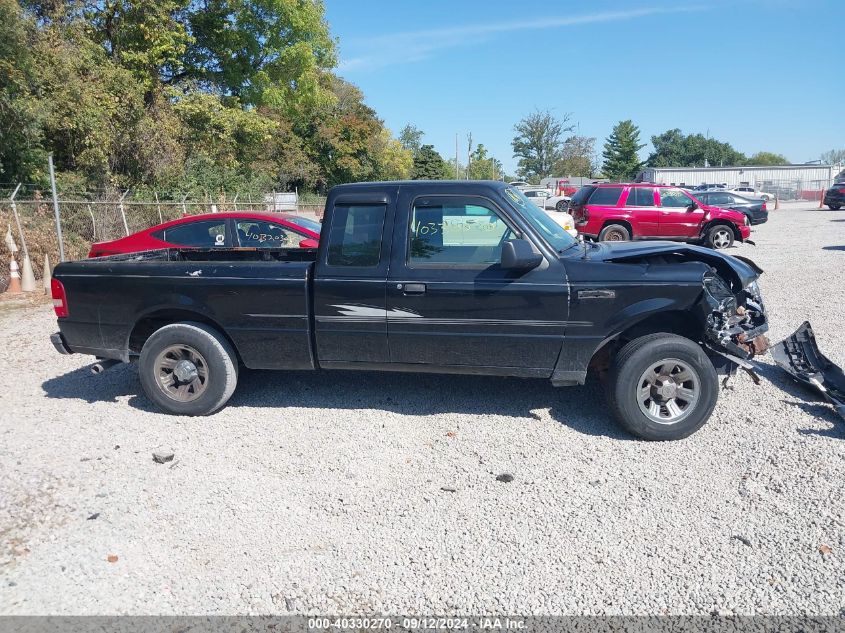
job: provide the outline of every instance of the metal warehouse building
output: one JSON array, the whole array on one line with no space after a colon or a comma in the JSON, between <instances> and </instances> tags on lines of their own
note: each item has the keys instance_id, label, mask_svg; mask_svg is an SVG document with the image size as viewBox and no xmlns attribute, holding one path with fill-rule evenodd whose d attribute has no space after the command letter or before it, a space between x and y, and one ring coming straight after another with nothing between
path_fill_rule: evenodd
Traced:
<instances>
[{"instance_id":1,"label":"metal warehouse building","mask_svg":"<svg viewBox=\"0 0 845 633\"><path fill-rule=\"evenodd\" d=\"M843 169L841 165L803 164L799 165L766 166L645 168L637 178L638 181L685 186L693 186L703 184L725 184L729 187L749 185L783 199L795 199L818 200L824 190L830 186Z\"/></svg>"}]
</instances>

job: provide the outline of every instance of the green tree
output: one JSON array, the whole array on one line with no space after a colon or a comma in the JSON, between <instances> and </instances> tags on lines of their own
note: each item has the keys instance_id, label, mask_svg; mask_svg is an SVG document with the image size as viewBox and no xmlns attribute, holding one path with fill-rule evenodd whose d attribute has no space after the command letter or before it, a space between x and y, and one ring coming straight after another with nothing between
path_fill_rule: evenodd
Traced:
<instances>
[{"instance_id":1,"label":"green tree","mask_svg":"<svg viewBox=\"0 0 845 633\"><path fill-rule=\"evenodd\" d=\"M472 153L469 169L469 179L480 180L497 180L501 178L503 174L503 168L501 162L495 158L489 155L488 151L483 144L479 144Z\"/></svg>"},{"instance_id":2,"label":"green tree","mask_svg":"<svg viewBox=\"0 0 845 633\"><path fill-rule=\"evenodd\" d=\"M567 138L563 143L560 160L556 162L553 168L553 173L562 176L577 176L588 177L593 175L595 162L595 138L575 135Z\"/></svg>"},{"instance_id":3,"label":"green tree","mask_svg":"<svg viewBox=\"0 0 845 633\"><path fill-rule=\"evenodd\" d=\"M745 164L750 165L785 165L790 163L787 158L780 154L764 151L760 151L751 156L746 159Z\"/></svg>"},{"instance_id":4,"label":"green tree","mask_svg":"<svg viewBox=\"0 0 845 633\"><path fill-rule=\"evenodd\" d=\"M413 164L411 172L411 178L415 180L440 180L446 178L445 173L447 168L447 164L433 146L428 145L422 145L413 159Z\"/></svg>"},{"instance_id":5,"label":"green tree","mask_svg":"<svg viewBox=\"0 0 845 633\"><path fill-rule=\"evenodd\" d=\"M619 122L613 129L605 144L603 154L604 161L602 169L607 177L614 180L632 180L643 167L637 152L645 145L639 142L639 129L630 119Z\"/></svg>"},{"instance_id":6,"label":"green tree","mask_svg":"<svg viewBox=\"0 0 845 633\"><path fill-rule=\"evenodd\" d=\"M517 123L514 128L517 134L512 141L514 156L519 158L518 165L519 174L527 178L538 179L551 175L553 165L562 158L562 135L573 130L574 126L566 125L570 118L569 114L564 115L563 119L559 120L549 111L543 111L537 110Z\"/></svg>"},{"instance_id":7,"label":"green tree","mask_svg":"<svg viewBox=\"0 0 845 633\"><path fill-rule=\"evenodd\" d=\"M419 150L421 146L421 141L425 133L414 125L409 123L404 126L399 135L398 139L404 149L409 150L415 155Z\"/></svg>"},{"instance_id":8,"label":"green tree","mask_svg":"<svg viewBox=\"0 0 845 633\"><path fill-rule=\"evenodd\" d=\"M192 78L207 84L226 94L236 96L245 104L292 108L308 106L330 99L330 86L326 80L326 74L336 63L335 43L330 36L322 0L207 0L192 5L187 19L192 40L183 59L183 70L172 75L171 80Z\"/></svg>"},{"instance_id":9,"label":"green tree","mask_svg":"<svg viewBox=\"0 0 845 633\"><path fill-rule=\"evenodd\" d=\"M654 150L647 159L647 165L655 167L722 165L730 166L746 164L746 156L734 149L730 144L699 134L684 135L680 129L673 129L651 137Z\"/></svg>"}]
</instances>

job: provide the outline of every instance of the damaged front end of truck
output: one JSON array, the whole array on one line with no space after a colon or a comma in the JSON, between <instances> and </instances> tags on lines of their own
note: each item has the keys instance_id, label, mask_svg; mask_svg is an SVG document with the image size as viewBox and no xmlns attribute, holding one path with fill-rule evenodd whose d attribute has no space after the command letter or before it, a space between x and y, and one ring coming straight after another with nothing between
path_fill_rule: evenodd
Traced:
<instances>
[{"instance_id":1,"label":"damaged front end of truck","mask_svg":"<svg viewBox=\"0 0 845 633\"><path fill-rule=\"evenodd\" d=\"M737 367L742 367L759 385L759 378L751 361L754 356L763 354L769 349L769 342L766 336L769 328L767 316L759 287L755 280L737 292L733 291L714 268L705 273L703 281L704 291L702 298L696 307L704 326L704 344L712 353L729 362L723 373L734 374Z\"/></svg>"},{"instance_id":2,"label":"damaged front end of truck","mask_svg":"<svg viewBox=\"0 0 845 633\"><path fill-rule=\"evenodd\" d=\"M638 247L633 245L617 251L609 260L618 262L627 261L658 264L690 264L694 262L706 266L702 278L703 291L696 303L689 308L700 326L700 341L708 351L719 373L732 377L740 367L747 372L757 384L760 380L752 360L755 356L764 354L770 346L766 334L769 330L767 314L757 280L763 271L752 260L739 256L730 256L697 246L665 243Z\"/></svg>"}]
</instances>

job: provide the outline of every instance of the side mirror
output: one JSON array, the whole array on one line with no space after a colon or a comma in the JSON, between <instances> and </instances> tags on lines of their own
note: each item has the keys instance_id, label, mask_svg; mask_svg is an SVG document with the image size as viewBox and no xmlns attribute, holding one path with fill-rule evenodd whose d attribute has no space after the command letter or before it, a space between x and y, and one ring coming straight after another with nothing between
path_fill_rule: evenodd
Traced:
<instances>
[{"instance_id":1,"label":"side mirror","mask_svg":"<svg viewBox=\"0 0 845 633\"><path fill-rule=\"evenodd\" d=\"M318 247L318 241L314 239L310 238L306 238L299 242L299 248L309 249Z\"/></svg>"},{"instance_id":2,"label":"side mirror","mask_svg":"<svg viewBox=\"0 0 845 633\"><path fill-rule=\"evenodd\" d=\"M690 212L695 210L698 208L698 204L695 202L691 202L689 206L687 207L687 211Z\"/></svg>"},{"instance_id":3,"label":"side mirror","mask_svg":"<svg viewBox=\"0 0 845 633\"><path fill-rule=\"evenodd\" d=\"M505 242L502 247L501 263L501 267L506 270L527 271L536 268L542 261L542 255L535 253L532 246L527 240L521 239L513 239Z\"/></svg>"}]
</instances>

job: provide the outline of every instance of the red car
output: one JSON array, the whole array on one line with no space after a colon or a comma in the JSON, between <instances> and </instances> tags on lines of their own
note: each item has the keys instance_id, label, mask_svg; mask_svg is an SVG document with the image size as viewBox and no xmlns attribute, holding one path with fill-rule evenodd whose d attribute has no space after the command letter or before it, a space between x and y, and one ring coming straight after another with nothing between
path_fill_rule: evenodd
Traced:
<instances>
[{"instance_id":1,"label":"red car","mask_svg":"<svg viewBox=\"0 0 845 633\"><path fill-rule=\"evenodd\" d=\"M628 184L603 183L584 186L572 198L570 208L577 230L586 236L601 241L619 241L645 239L654 239L704 243L713 248L722 249L731 246L735 240L746 241L751 232L746 216L741 212L703 204L689 192L677 187L644 183Z\"/></svg>"},{"instance_id":2,"label":"red car","mask_svg":"<svg viewBox=\"0 0 845 633\"><path fill-rule=\"evenodd\" d=\"M293 215L264 212L222 212L187 216L164 223L113 241L94 243L91 248L88 257L95 257L175 247L193 247L204 248L223 247L270 248L317 248L322 224L314 220Z\"/></svg>"}]
</instances>

